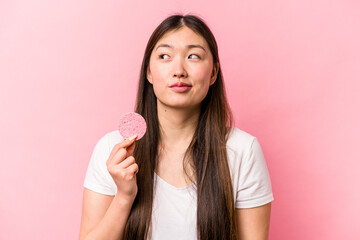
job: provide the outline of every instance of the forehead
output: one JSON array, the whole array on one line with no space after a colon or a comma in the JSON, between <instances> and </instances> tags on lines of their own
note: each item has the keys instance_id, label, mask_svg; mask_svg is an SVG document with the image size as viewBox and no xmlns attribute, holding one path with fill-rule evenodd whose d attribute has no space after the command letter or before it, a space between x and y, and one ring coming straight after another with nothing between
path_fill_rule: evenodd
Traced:
<instances>
[{"instance_id":1,"label":"forehead","mask_svg":"<svg viewBox=\"0 0 360 240\"><path fill-rule=\"evenodd\" d=\"M207 43L205 39L199 34L195 32L189 28L185 26L178 29L169 31L160 38L156 44L154 49L156 49L158 45L163 44L168 44L173 46L176 48L181 48L187 45L196 44L202 45L203 47L207 49L209 48Z\"/></svg>"}]
</instances>

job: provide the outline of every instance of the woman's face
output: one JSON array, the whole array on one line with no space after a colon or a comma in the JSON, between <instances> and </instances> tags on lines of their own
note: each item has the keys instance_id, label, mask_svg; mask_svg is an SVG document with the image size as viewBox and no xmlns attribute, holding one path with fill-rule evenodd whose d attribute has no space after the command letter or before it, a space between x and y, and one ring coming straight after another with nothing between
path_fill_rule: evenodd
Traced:
<instances>
[{"instance_id":1,"label":"woman's face","mask_svg":"<svg viewBox=\"0 0 360 240\"><path fill-rule=\"evenodd\" d=\"M201 35L197 34L189 28L185 26L182 28L168 32L158 41L151 54L150 61L147 73L147 79L152 84L158 103L167 107L178 108L198 107L206 96L210 85L214 83L216 79L218 70L218 66L214 66L211 52L206 41Z\"/></svg>"}]
</instances>

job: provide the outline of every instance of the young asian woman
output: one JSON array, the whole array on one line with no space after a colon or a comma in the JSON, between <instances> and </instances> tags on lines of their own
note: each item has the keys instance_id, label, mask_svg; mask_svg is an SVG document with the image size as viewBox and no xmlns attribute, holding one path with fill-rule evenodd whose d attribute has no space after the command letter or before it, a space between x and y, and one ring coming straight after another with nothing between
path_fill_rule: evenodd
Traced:
<instances>
[{"instance_id":1,"label":"young asian woman","mask_svg":"<svg viewBox=\"0 0 360 240\"><path fill-rule=\"evenodd\" d=\"M201 18L194 15L176 15L168 16L153 32L147 44L141 68L135 111L145 118L147 125L147 130L143 138L136 141L136 137L125 139L116 131L109 132L98 141L93 152L85 178L80 239L201 239L219 239L264 240L268 238L271 204L273 197L270 179L264 156L257 138L242 130L233 126L232 113L226 98L223 76L221 70L216 40L209 28Z\"/></svg>"}]
</instances>

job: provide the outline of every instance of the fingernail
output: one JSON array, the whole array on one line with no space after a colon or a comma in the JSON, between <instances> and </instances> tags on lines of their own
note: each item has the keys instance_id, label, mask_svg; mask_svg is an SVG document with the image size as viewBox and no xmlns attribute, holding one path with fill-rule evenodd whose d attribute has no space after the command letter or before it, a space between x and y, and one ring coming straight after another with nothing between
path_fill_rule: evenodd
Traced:
<instances>
[{"instance_id":1,"label":"fingernail","mask_svg":"<svg viewBox=\"0 0 360 240\"><path fill-rule=\"evenodd\" d=\"M130 140L131 141L137 137L137 135L135 135L131 137L127 140Z\"/></svg>"}]
</instances>

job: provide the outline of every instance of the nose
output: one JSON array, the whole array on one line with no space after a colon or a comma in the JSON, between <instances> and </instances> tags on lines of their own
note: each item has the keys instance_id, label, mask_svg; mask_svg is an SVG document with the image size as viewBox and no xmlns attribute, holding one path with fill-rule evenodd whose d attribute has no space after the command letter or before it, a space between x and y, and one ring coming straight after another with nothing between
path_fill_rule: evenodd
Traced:
<instances>
[{"instance_id":1,"label":"nose","mask_svg":"<svg viewBox=\"0 0 360 240\"><path fill-rule=\"evenodd\" d=\"M176 61L174 59L174 66L173 73L173 77L178 78L183 78L187 77L187 72L185 68L183 60L182 60L178 58Z\"/></svg>"}]
</instances>

